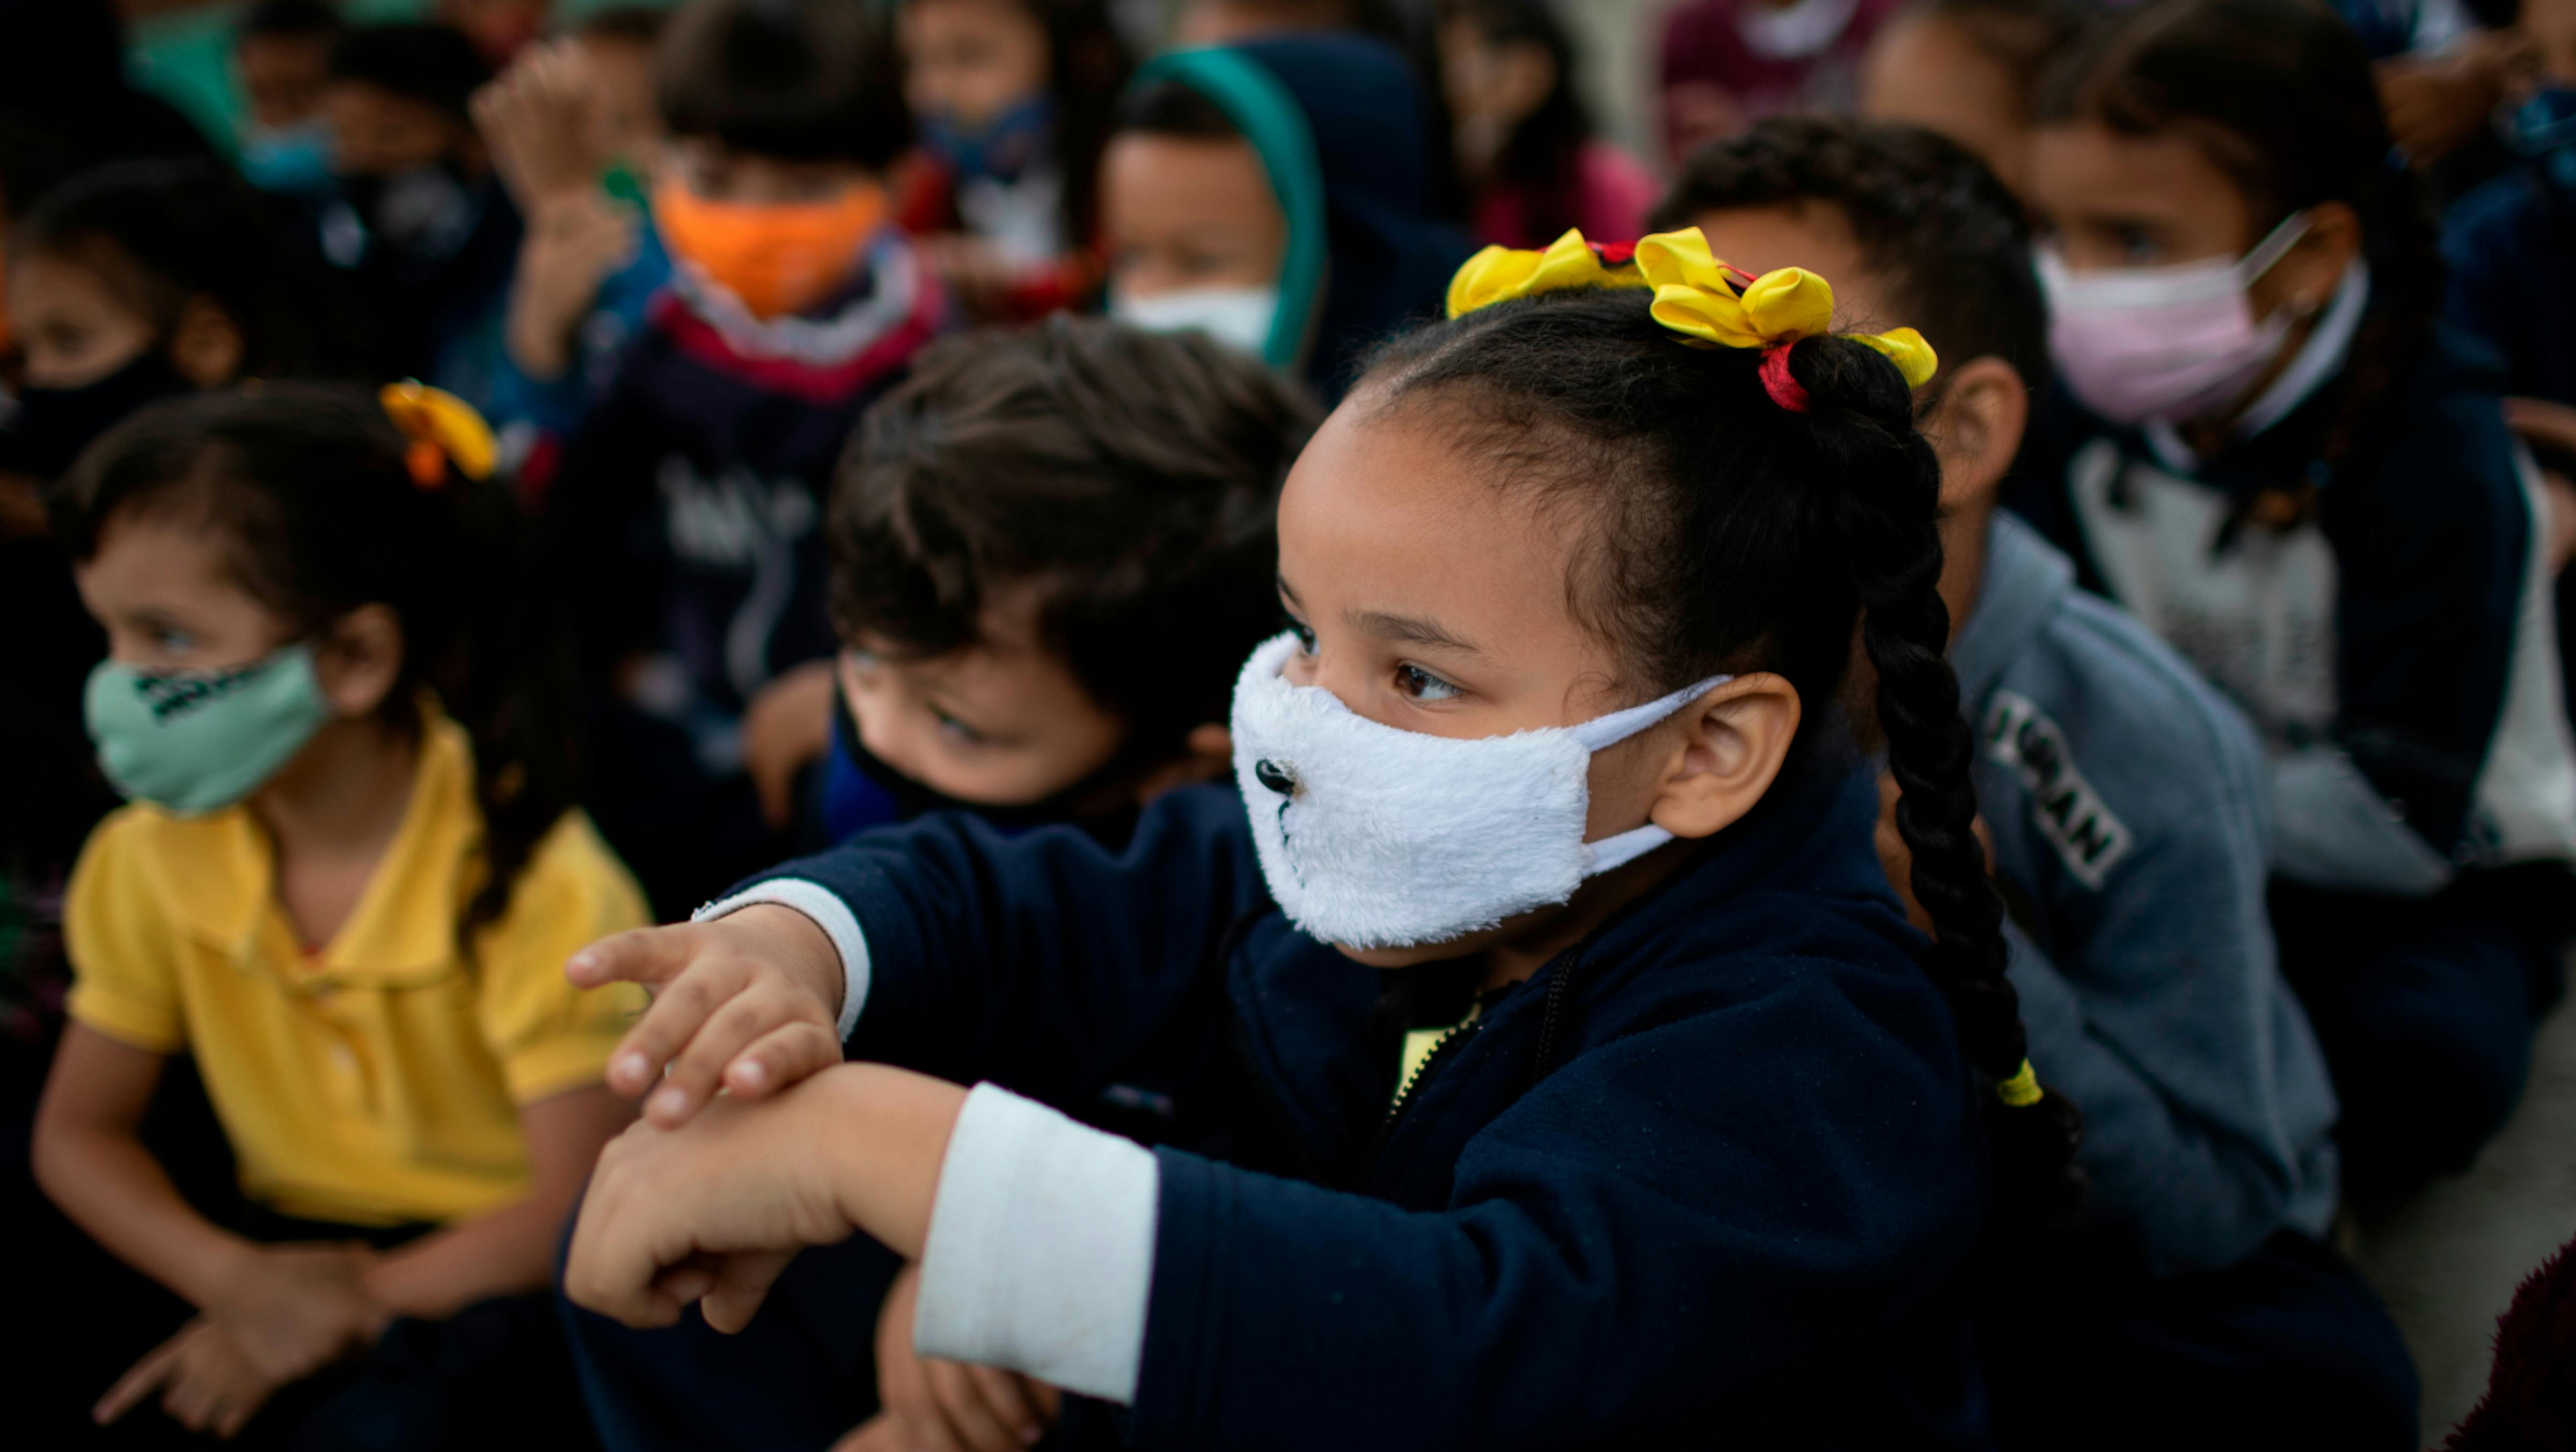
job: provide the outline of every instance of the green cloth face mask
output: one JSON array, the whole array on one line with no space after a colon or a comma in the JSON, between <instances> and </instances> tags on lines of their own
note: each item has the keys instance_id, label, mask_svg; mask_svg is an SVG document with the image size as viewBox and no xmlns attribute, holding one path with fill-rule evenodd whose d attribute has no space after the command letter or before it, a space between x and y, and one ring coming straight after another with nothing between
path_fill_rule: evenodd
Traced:
<instances>
[{"instance_id":1,"label":"green cloth face mask","mask_svg":"<svg viewBox=\"0 0 2576 1452\"><path fill-rule=\"evenodd\" d=\"M271 777L333 716L321 692L308 645L297 642L249 665L218 672L145 671L109 659L90 674L85 695L86 722L104 773L121 794L155 803L182 815L201 815L238 803Z\"/></svg>"}]
</instances>

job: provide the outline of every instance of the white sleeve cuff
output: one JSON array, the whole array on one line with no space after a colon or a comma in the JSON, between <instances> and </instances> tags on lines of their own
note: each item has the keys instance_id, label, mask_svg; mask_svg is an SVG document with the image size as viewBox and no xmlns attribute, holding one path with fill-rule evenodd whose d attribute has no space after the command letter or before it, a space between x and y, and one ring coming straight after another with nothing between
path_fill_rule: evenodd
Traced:
<instances>
[{"instance_id":1,"label":"white sleeve cuff","mask_svg":"<svg viewBox=\"0 0 2576 1452\"><path fill-rule=\"evenodd\" d=\"M870 958L867 943L857 919L840 897L818 884L805 879L781 878L761 882L731 897L705 905L692 914L692 922L710 922L754 905L773 904L790 908L812 920L832 942L843 968L843 992L837 1020L838 1038L846 1044L858 1020L870 986Z\"/></svg>"},{"instance_id":2,"label":"white sleeve cuff","mask_svg":"<svg viewBox=\"0 0 2576 1452\"><path fill-rule=\"evenodd\" d=\"M971 1090L948 1143L921 1265L914 1336L920 1355L1012 1369L1082 1395L1131 1404L1139 1375L1157 1227L1159 1172L1153 1152L987 1083Z\"/></svg>"}]
</instances>

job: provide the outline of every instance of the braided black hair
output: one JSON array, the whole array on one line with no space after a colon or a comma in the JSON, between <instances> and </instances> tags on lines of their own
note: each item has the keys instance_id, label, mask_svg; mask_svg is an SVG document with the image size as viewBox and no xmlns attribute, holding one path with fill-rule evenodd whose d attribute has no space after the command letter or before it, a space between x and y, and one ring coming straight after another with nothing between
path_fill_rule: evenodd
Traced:
<instances>
[{"instance_id":1,"label":"braided black hair","mask_svg":"<svg viewBox=\"0 0 2576 1452\"><path fill-rule=\"evenodd\" d=\"M1894 365L1861 343L1825 335L1796 342L1786 365L1810 401L1799 414L1774 403L1756 373L1762 357L1752 350L1691 348L1650 318L1643 290L1561 292L1497 305L1398 337L1377 352L1359 390L1383 410L1418 410L1492 470L1500 488L1531 491L1586 512L1593 526L1566 586L1575 616L1614 647L1626 691L1642 699L1718 673L1777 672L1809 703L1836 701L1857 638L1877 678L1875 710L1901 797L1895 823L1913 855L1912 891L1936 928L1924 965L1950 1002L1973 1067L2000 1084L2021 1070L2026 1043L2006 965L2001 906L1976 835L1971 736L1946 657L1949 617L1940 593L1939 462L1914 425L1912 394ZM2001 1207L2051 1221L2073 1211L2081 1185L2073 1160L2080 1122L2071 1104L2052 1092L2025 1109L1987 1097Z\"/></svg>"},{"instance_id":2,"label":"braided black hair","mask_svg":"<svg viewBox=\"0 0 2576 1452\"><path fill-rule=\"evenodd\" d=\"M431 688L473 741L477 800L484 822L481 887L459 910L459 946L470 954L475 932L502 917L522 869L579 795L569 696L570 662L515 502L499 479L468 480L452 469L436 488L416 483L407 461L408 443L370 391L355 386L274 382L206 392L147 407L110 430L48 496L55 537L76 562L91 560L113 521L162 510L201 522L226 540L228 569L245 591L310 635L370 602L391 608L403 633L402 666L379 711L388 728L410 735L422 728L418 691Z\"/></svg>"}]
</instances>

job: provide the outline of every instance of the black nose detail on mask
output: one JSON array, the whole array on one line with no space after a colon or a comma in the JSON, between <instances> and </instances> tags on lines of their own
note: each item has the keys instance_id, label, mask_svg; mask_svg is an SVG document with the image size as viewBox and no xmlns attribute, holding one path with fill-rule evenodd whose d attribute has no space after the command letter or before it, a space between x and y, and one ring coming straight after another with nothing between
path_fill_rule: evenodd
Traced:
<instances>
[{"instance_id":1,"label":"black nose detail on mask","mask_svg":"<svg viewBox=\"0 0 2576 1452\"><path fill-rule=\"evenodd\" d=\"M1266 759L1260 759L1254 763L1254 776L1262 786L1284 797L1295 795L1300 784L1293 770L1282 764Z\"/></svg>"}]
</instances>

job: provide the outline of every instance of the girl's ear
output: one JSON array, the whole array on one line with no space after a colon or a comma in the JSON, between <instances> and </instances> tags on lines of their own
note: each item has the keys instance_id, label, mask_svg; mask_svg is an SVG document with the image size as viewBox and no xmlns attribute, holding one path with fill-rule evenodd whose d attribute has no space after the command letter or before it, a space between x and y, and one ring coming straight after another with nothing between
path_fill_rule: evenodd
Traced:
<instances>
[{"instance_id":1,"label":"girl's ear","mask_svg":"<svg viewBox=\"0 0 2576 1452\"><path fill-rule=\"evenodd\" d=\"M182 376L199 388L216 388L234 381L243 365L247 345L240 326L224 308L210 296L201 294L190 297L182 306L171 334L168 350L171 363Z\"/></svg>"},{"instance_id":2,"label":"girl's ear","mask_svg":"<svg viewBox=\"0 0 2576 1452\"><path fill-rule=\"evenodd\" d=\"M314 645L314 666L318 684L335 715L343 719L358 719L378 710L402 673L404 641L398 617L388 605L370 604L355 609L332 625Z\"/></svg>"},{"instance_id":3,"label":"girl's ear","mask_svg":"<svg viewBox=\"0 0 2576 1452\"><path fill-rule=\"evenodd\" d=\"M2287 308L2292 319L2305 320L2313 318L2329 304L2348 267L2361 253L2363 241L2359 216L2349 204L2330 200L2311 207L2307 232L2254 286L2259 313L2266 316L2277 308Z\"/></svg>"},{"instance_id":4,"label":"girl's ear","mask_svg":"<svg viewBox=\"0 0 2576 1452\"><path fill-rule=\"evenodd\" d=\"M1781 769L1802 717L1802 704L1795 688L1784 677L1765 672L1740 677L1714 689L1681 714L1682 737L1669 755L1647 819L1681 839L1709 838L1746 815L1768 790Z\"/></svg>"}]
</instances>

